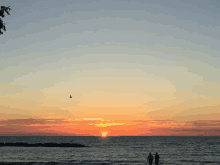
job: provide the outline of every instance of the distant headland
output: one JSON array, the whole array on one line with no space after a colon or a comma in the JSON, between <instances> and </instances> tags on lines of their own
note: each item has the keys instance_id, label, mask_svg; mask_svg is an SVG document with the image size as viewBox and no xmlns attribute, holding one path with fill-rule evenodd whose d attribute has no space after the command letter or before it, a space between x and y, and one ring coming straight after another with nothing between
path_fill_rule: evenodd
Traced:
<instances>
[{"instance_id":1,"label":"distant headland","mask_svg":"<svg viewBox=\"0 0 220 165\"><path fill-rule=\"evenodd\" d=\"M81 145L83 144L69 143L59 143L61 144L55 143L40 143L32 144L26 143L19 142L15 143L0 143L0 147L10 146L15 147L88 147L90 146Z\"/></svg>"}]
</instances>

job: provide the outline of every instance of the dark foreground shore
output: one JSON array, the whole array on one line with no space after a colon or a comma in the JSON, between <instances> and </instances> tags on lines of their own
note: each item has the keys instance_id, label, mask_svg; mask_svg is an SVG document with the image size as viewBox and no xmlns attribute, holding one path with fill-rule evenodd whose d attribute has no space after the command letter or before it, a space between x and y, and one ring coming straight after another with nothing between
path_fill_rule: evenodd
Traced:
<instances>
[{"instance_id":1,"label":"dark foreground shore","mask_svg":"<svg viewBox=\"0 0 220 165\"><path fill-rule=\"evenodd\" d=\"M18 143L0 143L0 147L4 147L8 146L15 147L87 147L89 146L81 145L83 144L69 143L59 143L61 144L55 143L40 143L32 144L24 143L20 143L16 142Z\"/></svg>"}]
</instances>

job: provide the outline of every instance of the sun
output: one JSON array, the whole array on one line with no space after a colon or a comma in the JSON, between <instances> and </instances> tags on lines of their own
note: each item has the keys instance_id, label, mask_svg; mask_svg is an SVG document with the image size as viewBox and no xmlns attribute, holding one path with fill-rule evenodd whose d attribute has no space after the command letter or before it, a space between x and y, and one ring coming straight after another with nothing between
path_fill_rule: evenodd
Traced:
<instances>
[{"instance_id":1,"label":"sun","mask_svg":"<svg viewBox=\"0 0 220 165\"><path fill-rule=\"evenodd\" d=\"M102 132L102 137L106 137L107 136L107 132Z\"/></svg>"}]
</instances>

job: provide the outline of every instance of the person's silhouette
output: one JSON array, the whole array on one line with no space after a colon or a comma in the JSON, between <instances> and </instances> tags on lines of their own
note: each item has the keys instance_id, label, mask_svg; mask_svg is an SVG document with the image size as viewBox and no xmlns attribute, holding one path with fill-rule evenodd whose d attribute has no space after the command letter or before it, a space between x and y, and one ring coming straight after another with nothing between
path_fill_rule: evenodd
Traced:
<instances>
[{"instance_id":1,"label":"person's silhouette","mask_svg":"<svg viewBox=\"0 0 220 165\"><path fill-rule=\"evenodd\" d=\"M153 157L150 152L148 156L149 165L152 165L153 159Z\"/></svg>"},{"instance_id":2,"label":"person's silhouette","mask_svg":"<svg viewBox=\"0 0 220 165\"><path fill-rule=\"evenodd\" d=\"M159 163L159 158L160 158L157 152L156 151L155 160L156 165L160 164Z\"/></svg>"}]
</instances>

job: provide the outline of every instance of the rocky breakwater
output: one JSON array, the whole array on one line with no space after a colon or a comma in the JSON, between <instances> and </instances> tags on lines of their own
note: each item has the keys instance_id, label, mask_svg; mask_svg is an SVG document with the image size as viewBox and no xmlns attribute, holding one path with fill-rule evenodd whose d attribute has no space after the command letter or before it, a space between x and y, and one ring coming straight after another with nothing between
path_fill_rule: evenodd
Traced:
<instances>
[{"instance_id":1,"label":"rocky breakwater","mask_svg":"<svg viewBox=\"0 0 220 165\"><path fill-rule=\"evenodd\" d=\"M90 147L82 144L74 143L37 143L33 144L18 142L16 143L0 143L0 147L8 147L6 146L10 147L8 146L13 147Z\"/></svg>"}]
</instances>

